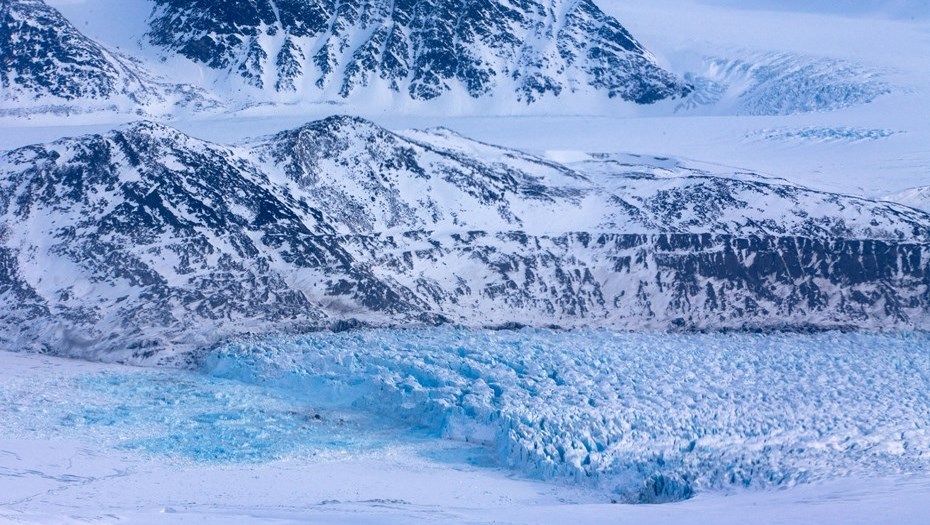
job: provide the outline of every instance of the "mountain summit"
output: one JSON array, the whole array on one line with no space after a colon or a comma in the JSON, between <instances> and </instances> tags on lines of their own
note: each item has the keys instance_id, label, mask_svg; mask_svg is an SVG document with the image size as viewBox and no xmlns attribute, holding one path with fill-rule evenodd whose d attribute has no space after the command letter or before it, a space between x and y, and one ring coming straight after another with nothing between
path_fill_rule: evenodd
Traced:
<instances>
[{"instance_id":1,"label":"mountain summit","mask_svg":"<svg viewBox=\"0 0 930 525\"><path fill-rule=\"evenodd\" d=\"M181 106L197 109L214 106L215 102L201 90L188 85L171 83L152 74L138 61L111 50L80 32L57 10L41 0L3 0L0 4L0 108L0 114L17 114L60 110L67 113L122 108L143 114L159 112Z\"/></svg>"},{"instance_id":2,"label":"mountain summit","mask_svg":"<svg viewBox=\"0 0 930 525\"><path fill-rule=\"evenodd\" d=\"M653 56L615 19L605 14L591 0L233 0L157 0L151 21L150 42L218 70L224 70L255 88L283 93L314 94L327 98L347 98L357 93L404 93L414 100L431 100L451 91L475 97L513 97L528 104L547 96L588 91L642 104L686 94L691 89L657 65Z\"/></svg>"},{"instance_id":3,"label":"mountain summit","mask_svg":"<svg viewBox=\"0 0 930 525\"><path fill-rule=\"evenodd\" d=\"M48 349L73 355L145 357L156 348L192 349L251 333L278 333L360 322L374 326L410 326L446 322L472 326L512 324L631 329L829 328L924 329L930 321L929 215L907 207L810 190L748 176L724 178L686 168L628 164L605 156L565 166L520 152L471 141L446 130L394 133L358 118L333 117L246 144L224 146L199 140L162 125L142 121L110 132L0 152L0 326L0 348Z\"/></svg>"}]
</instances>

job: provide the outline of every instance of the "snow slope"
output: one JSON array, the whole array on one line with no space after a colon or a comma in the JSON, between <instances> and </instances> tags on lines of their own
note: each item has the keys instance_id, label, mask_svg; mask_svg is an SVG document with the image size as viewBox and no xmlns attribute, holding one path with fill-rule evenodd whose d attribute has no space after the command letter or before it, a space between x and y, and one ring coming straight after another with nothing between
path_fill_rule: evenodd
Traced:
<instances>
[{"instance_id":1,"label":"snow slope","mask_svg":"<svg viewBox=\"0 0 930 525\"><path fill-rule=\"evenodd\" d=\"M65 114L109 110L130 113L172 113L179 109L200 110L219 105L203 91L186 84L172 84L149 73L137 60L111 51L81 33L56 10L41 0L9 0L0 7L0 84L4 90L0 94L0 114L16 117L37 113L52 112Z\"/></svg>"},{"instance_id":2,"label":"snow slope","mask_svg":"<svg viewBox=\"0 0 930 525\"><path fill-rule=\"evenodd\" d=\"M922 187L912 188L896 194L888 196L887 200L894 202L899 202L925 211L930 210L930 186Z\"/></svg>"}]
</instances>

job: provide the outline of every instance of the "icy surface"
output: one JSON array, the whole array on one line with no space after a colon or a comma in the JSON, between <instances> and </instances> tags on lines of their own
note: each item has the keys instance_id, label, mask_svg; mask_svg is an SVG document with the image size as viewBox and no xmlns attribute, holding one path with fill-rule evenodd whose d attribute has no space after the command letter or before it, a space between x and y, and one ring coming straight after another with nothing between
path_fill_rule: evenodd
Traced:
<instances>
[{"instance_id":1,"label":"icy surface","mask_svg":"<svg viewBox=\"0 0 930 525\"><path fill-rule=\"evenodd\" d=\"M899 132L887 129L876 129L841 127L823 127L816 126L801 128L786 128L764 129L753 133L747 134L747 138L755 140L767 140L785 142L851 142L874 141L885 139L894 135Z\"/></svg>"},{"instance_id":2,"label":"icy surface","mask_svg":"<svg viewBox=\"0 0 930 525\"><path fill-rule=\"evenodd\" d=\"M930 459L930 437L924 424L930 417L930 335L798 334L667 335L600 331L466 331L447 328L413 331L372 331L318 335L232 345L208 355L201 366L210 375L311 395L334 406L350 407L427 428L443 438L482 443L495 450L501 463L531 476L574 482L611 493L622 501L651 503L686 499L698 491L731 487L780 487L841 476L923 472Z\"/></svg>"},{"instance_id":3,"label":"icy surface","mask_svg":"<svg viewBox=\"0 0 930 525\"><path fill-rule=\"evenodd\" d=\"M804 334L754 335L640 334L605 331L479 331L444 328L424 330L384 330L311 335L230 345L201 356L199 372L114 369L74 376L9 374L0 385L0 440L74 440L183 465L258 465L279 460L316 461L389 454L398 447L419 447L418 456L468 468L498 467L559 486L583 488L601 501L657 503L687 499L699 493L738 489L773 489L840 478L864 479L925 473L930 462L930 439L925 422L930 420L930 335ZM463 443L475 448L463 453L443 448L440 443Z\"/></svg>"},{"instance_id":4,"label":"icy surface","mask_svg":"<svg viewBox=\"0 0 930 525\"><path fill-rule=\"evenodd\" d=\"M350 411L322 411L290 395L282 396L275 391L179 371L143 371L124 373L109 372L37 381L10 378L0 385L0 436L5 439L77 439L121 450L132 451L182 462L209 463L257 463L298 456L351 453L378 447L382 442L381 431L371 419Z\"/></svg>"},{"instance_id":5,"label":"icy surface","mask_svg":"<svg viewBox=\"0 0 930 525\"><path fill-rule=\"evenodd\" d=\"M696 72L687 73L684 78L695 87L695 91L679 106L679 110L695 109L707 105L716 105L728 108L736 115L788 115L811 112L831 111L868 103L892 91L881 72L867 69L860 65L840 60L810 57L787 53L749 53L736 51L735 55L745 58L708 57L703 59Z\"/></svg>"},{"instance_id":6,"label":"icy surface","mask_svg":"<svg viewBox=\"0 0 930 525\"><path fill-rule=\"evenodd\" d=\"M773 491L745 489L705 494L674 505L616 505L589 486L523 479L506 470L488 467L492 448L429 437L428 433L381 426L361 412L312 409L325 419L297 432L278 432L274 427L303 428L301 421L280 414L286 410L299 411L318 405L280 384L252 385L176 371L166 375L143 369L40 356L0 353L0 523L74 524L89 523L194 523L203 524L304 523L389 524L431 523L592 524L647 523L659 525L710 523L722 525L805 523L842 523L846 525L925 525L930 479L926 472L877 477L861 476ZM191 440L199 435L189 416L234 411L243 416L225 423L223 446L236 453L199 459L163 448L124 447L143 435L175 433ZM261 429L264 440L285 445L286 438L305 448L282 446L278 453L255 456L234 445L239 425L245 430ZM333 414L354 414L346 423L355 438L353 446L327 445L314 438L332 435ZM80 414L85 406L106 415L74 425L63 424L63 414ZM112 425L105 423L120 413L120 407L133 407L152 419L138 418ZM345 390L332 398L330 405L348 402ZM175 395L178 403L159 403L164 394ZM321 395L328 389L306 389Z\"/></svg>"}]
</instances>

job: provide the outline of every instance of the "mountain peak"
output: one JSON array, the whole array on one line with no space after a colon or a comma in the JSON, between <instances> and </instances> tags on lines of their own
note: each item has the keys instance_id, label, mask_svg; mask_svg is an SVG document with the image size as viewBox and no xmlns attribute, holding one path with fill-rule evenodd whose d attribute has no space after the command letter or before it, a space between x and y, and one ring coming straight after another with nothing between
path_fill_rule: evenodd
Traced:
<instances>
[{"instance_id":1,"label":"mountain peak","mask_svg":"<svg viewBox=\"0 0 930 525\"><path fill-rule=\"evenodd\" d=\"M449 320L472 326L511 322L534 325L675 328L724 328L785 326L829 328L851 326L926 328L930 309L927 299L929 216L904 207L752 180L699 175L682 168L679 176L643 177L649 166L589 165L560 166L527 154L475 145L453 135L393 134L362 118L339 116L314 122L243 149L210 144L153 121L137 121L110 132L0 153L0 300L9 321L23 328L23 341L77 352L55 327L80 335L90 349L132 353L145 348L203 346L238 334L319 327L355 318L374 325L408 325ZM56 268L55 280L36 268Z\"/></svg>"},{"instance_id":2,"label":"mountain peak","mask_svg":"<svg viewBox=\"0 0 930 525\"><path fill-rule=\"evenodd\" d=\"M4 0L0 7L0 78L8 97L27 98L55 97L67 100L83 98L105 98L114 95L118 90L119 67L102 47L82 34L57 11L42 0Z\"/></svg>"},{"instance_id":3,"label":"mountain peak","mask_svg":"<svg viewBox=\"0 0 930 525\"><path fill-rule=\"evenodd\" d=\"M157 0L148 37L151 43L221 71L261 91L298 95L300 99L371 98L372 93L394 93L425 102L453 92L472 97L505 96L529 104L541 99L585 91L643 104L686 94L690 88L657 65L653 58L618 21L602 12L591 0L348 0L337 2L330 0L240 0L234 3L223 0Z\"/></svg>"},{"instance_id":4,"label":"mountain peak","mask_svg":"<svg viewBox=\"0 0 930 525\"><path fill-rule=\"evenodd\" d=\"M220 103L201 90L187 84L175 84L152 74L138 61L111 50L83 34L56 9L42 0L2 0L0 7L0 113L18 115L36 112L91 112L97 110L126 110L136 114L161 114L174 108L186 107L198 111L216 107Z\"/></svg>"}]
</instances>

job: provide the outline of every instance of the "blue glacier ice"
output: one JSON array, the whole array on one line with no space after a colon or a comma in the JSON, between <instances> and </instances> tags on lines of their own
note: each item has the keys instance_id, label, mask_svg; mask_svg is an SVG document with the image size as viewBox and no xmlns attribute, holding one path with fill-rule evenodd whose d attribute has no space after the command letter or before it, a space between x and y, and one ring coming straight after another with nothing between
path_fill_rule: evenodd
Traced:
<instances>
[{"instance_id":1,"label":"blue glacier ice","mask_svg":"<svg viewBox=\"0 0 930 525\"><path fill-rule=\"evenodd\" d=\"M875 141L888 138L899 133L893 130L885 129L846 127L824 127L812 126L814 127L765 129L752 134L747 135L747 138L762 140L771 140L787 142L852 142Z\"/></svg>"},{"instance_id":2,"label":"blue glacier ice","mask_svg":"<svg viewBox=\"0 0 930 525\"><path fill-rule=\"evenodd\" d=\"M323 410L277 391L182 371L142 371L126 373L107 372L80 376L64 384L36 384L30 395L24 395L23 385L0 386L0 401L6 409L0 412L1 435L8 435L19 428L19 437L74 438L105 444L114 448L202 463L260 463L300 455L316 455L322 453L350 453L379 447L388 441L389 427L350 411ZM66 392L60 398L49 398L54 392Z\"/></svg>"},{"instance_id":3,"label":"blue glacier ice","mask_svg":"<svg viewBox=\"0 0 930 525\"><path fill-rule=\"evenodd\" d=\"M930 334L697 334L621 333L602 330L560 331L541 330L489 331L438 328L422 330L377 330L274 339L230 345L207 356L201 368L209 375L310 394L334 407L350 408L428 429L437 437L483 444L494 450L499 464L534 477L588 485L630 502L652 503L685 499L700 490L746 487L772 488L854 474L877 475L923 470L930 464Z\"/></svg>"},{"instance_id":4,"label":"blue glacier ice","mask_svg":"<svg viewBox=\"0 0 930 525\"><path fill-rule=\"evenodd\" d=\"M367 330L257 339L230 344L200 355L195 371L169 370L107 371L36 383L12 381L0 386L0 437L76 438L149 455L203 463L261 463L296 456L337 454L345 457L395 446L413 446L423 454L439 454L442 461L466 461L552 482L579 485L618 501L653 504L684 499L702 491L783 487L846 476L878 476L925 471L930 463L930 334L801 333L755 334L709 334L627 333L602 330L559 331L536 329L497 331L444 327L412 330ZM440 441L465 443L470 452L444 454Z\"/></svg>"},{"instance_id":5,"label":"blue glacier ice","mask_svg":"<svg viewBox=\"0 0 930 525\"><path fill-rule=\"evenodd\" d=\"M738 115L770 116L832 111L870 103L893 92L895 88L888 81L886 71L874 70L854 62L836 59L781 52L764 52L736 51L732 57L704 57L700 70L686 74L686 79L695 89L677 108L687 110L723 104Z\"/></svg>"}]
</instances>

